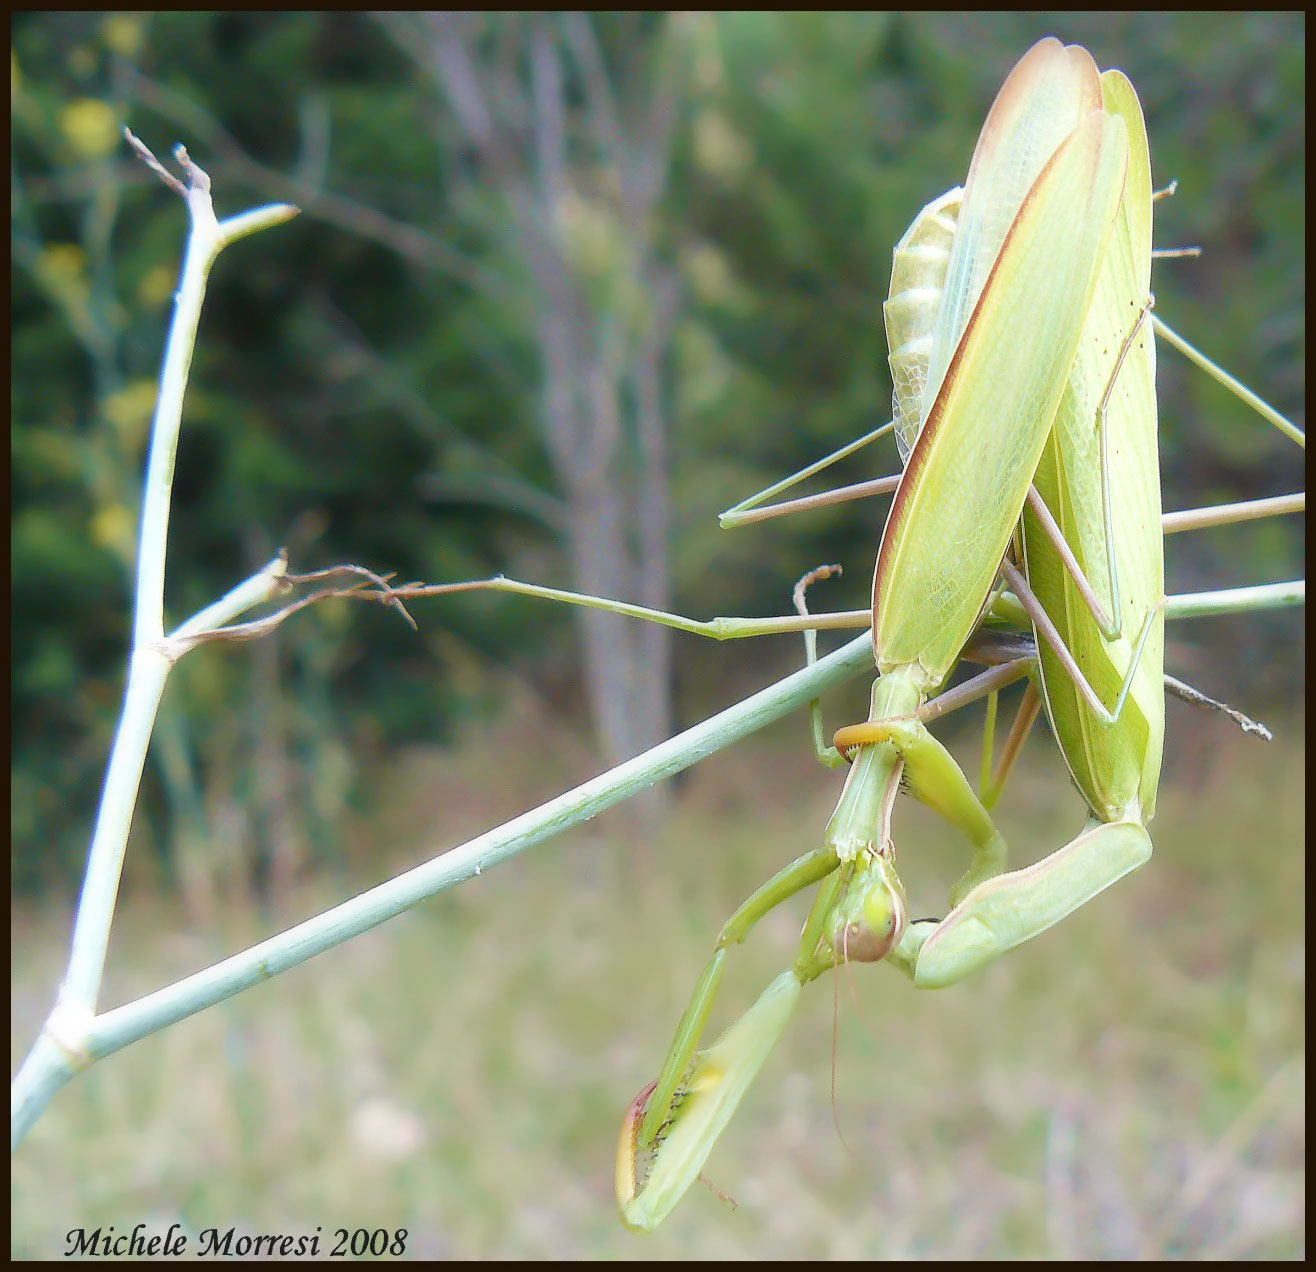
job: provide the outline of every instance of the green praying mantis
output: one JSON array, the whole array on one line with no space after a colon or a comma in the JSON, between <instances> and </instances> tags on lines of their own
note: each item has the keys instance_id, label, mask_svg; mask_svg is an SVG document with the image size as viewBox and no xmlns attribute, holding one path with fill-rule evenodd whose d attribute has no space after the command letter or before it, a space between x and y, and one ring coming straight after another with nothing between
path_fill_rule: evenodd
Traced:
<instances>
[{"instance_id":1,"label":"green praying mantis","mask_svg":"<svg viewBox=\"0 0 1316 1272\"><path fill-rule=\"evenodd\" d=\"M842 958L875 961L890 955L921 984L945 983L968 972L963 935L980 931L978 891L1005 869L1005 843L956 764L918 717L928 698L948 677L989 600L1074 362L1123 191L1128 145L1124 121L1102 110L1096 66L1049 41L1030 53L1006 82L983 129L953 227L946 264L927 338L892 351L904 468L883 536L874 573L872 627L877 668L869 720L836 745L860 747L821 849L799 859L751 897L726 926L653 1090L627 1114L618 1151L618 1196L624 1221L642 1230L657 1225L684 1192L792 1011L800 988ZM694 1055L727 951L766 910L819 877L825 878L804 929L795 962L712 1049ZM951 893L952 913L946 923L910 925L889 831L891 810L902 776L915 795L964 831L974 846L974 861ZM991 957L1003 934L1025 940L1010 924L988 923L977 961ZM974 474L989 476L990 499L962 498ZM923 948L942 959L936 976L925 975ZM1018 331L1037 330L1026 357L1019 356ZM983 368L1018 370L989 384ZM905 260L920 258L906 243Z\"/></svg>"},{"instance_id":2,"label":"green praying mantis","mask_svg":"<svg viewBox=\"0 0 1316 1272\"><path fill-rule=\"evenodd\" d=\"M922 985L947 984L1055 922L1145 859L1160 756L1162 586L1152 342L1141 313L1148 296L1151 188L1141 113L1124 77L1100 77L1089 55L1050 39L1034 47L1010 76L988 118L947 242L951 245L923 352L892 372L915 409L898 412L908 457L878 553L871 620L878 671L868 723L838 734L838 744L858 749L822 846L779 872L730 918L683 1018L660 1076L630 1106L618 1150L617 1191L625 1222L640 1229L656 1226L682 1196L790 1015L801 987L842 960L892 959ZM980 620L1012 604L996 581L1002 572L1037 636L1038 656L989 672L976 689L993 692L1013 678L1035 674L1062 749L1097 824L1037 866L1007 874L1004 842L955 761L928 733L924 719L943 710L931 696L952 672ZM974 855L942 922L909 923L888 829L901 780L966 834ZM821 880L795 962L710 1050L695 1052L714 1000L727 950L779 901ZM431 592L486 586L577 601L644 617L660 617L637 608L499 580L422 589ZM841 626L820 616L756 630ZM689 631L708 628L667 614L659 619Z\"/></svg>"},{"instance_id":3,"label":"green praying mantis","mask_svg":"<svg viewBox=\"0 0 1316 1272\"><path fill-rule=\"evenodd\" d=\"M793 1008L798 989L827 966L827 935L835 957L890 958L923 987L949 984L1058 921L1145 860L1152 849L1145 827L1154 805L1163 731L1161 638L1163 576L1152 340L1139 334L1149 295L1152 195L1145 129L1133 87L1116 71L1100 80L1104 108L1124 123L1130 153L1116 220L1065 389L1034 476L1038 492L1022 521L1026 579L1005 562L1005 578L1021 596L1031 589L1039 659L1028 668L1037 676L1060 748L1092 813L1091 825L1072 842L1031 868L975 881L972 867L946 920L904 924L905 900L888 847L887 822L895 784L888 778L878 815L880 830L850 875L823 889L806 925L796 962L710 1050L692 1058L682 1028L662 1076L628 1111L618 1149L618 1194L625 1222L644 1229L655 1224L680 1197ZM937 385L937 336L924 333L891 344L900 448L914 461L932 423L908 403ZM964 210L954 191L926 211L907 239L932 248L915 262L946 261L945 241L963 242L950 205ZM882 744L892 738L892 722L883 719L876 686L870 723L838 733L837 746ZM745 927L778 900L769 885L732 918L721 940L743 939ZM1024 59L997 101L1008 102L1011 82L1030 73L1030 61L1063 55L1057 43L1045 41ZM650 1139L651 1109L663 1099L676 1057L687 1069ZM882 593L885 536L874 584L875 645ZM1105 608L1091 590L1101 565L1108 569ZM1089 674L1116 702L1109 712L1087 682ZM945 283L931 289L952 287L956 261L952 250ZM985 823L978 848L998 842ZM1121 629L1137 623L1141 634L1131 643ZM1119 460L1119 481L1111 482L1111 455ZM903 298L930 290L912 285L898 294ZM902 740L917 737L916 722Z\"/></svg>"},{"instance_id":4,"label":"green praying mantis","mask_svg":"<svg viewBox=\"0 0 1316 1272\"><path fill-rule=\"evenodd\" d=\"M928 404L892 503L874 571L872 628L877 677L862 741L821 847L799 858L755 893L725 925L652 1092L626 1119L618 1159L630 1154L632 1185L619 1159L618 1195L624 1222L643 1230L657 1225L684 1193L793 1009L800 988L841 959L880 960L903 943L909 919L889 834L891 810L902 778L917 797L963 831L973 846L973 862L950 896L955 906L1005 867L1006 844L958 766L917 716L931 695L948 678L984 610L1021 513L1075 354L1123 189L1127 146L1123 122L1101 110L1095 65L1087 77L1069 73L1069 52L1049 43L1012 73L988 117L970 168L939 307L923 395ZM781 900L822 879L793 964L713 1049L695 1056L730 946ZM1025 358L1017 333L1037 332ZM965 497L976 485L984 497Z\"/></svg>"}]
</instances>

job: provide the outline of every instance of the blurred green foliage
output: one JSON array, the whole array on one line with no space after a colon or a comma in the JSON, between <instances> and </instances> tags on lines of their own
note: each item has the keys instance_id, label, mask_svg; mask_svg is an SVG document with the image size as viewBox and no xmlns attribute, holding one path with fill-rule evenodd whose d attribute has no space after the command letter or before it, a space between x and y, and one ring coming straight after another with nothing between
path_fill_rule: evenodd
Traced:
<instances>
[{"instance_id":1,"label":"blurred green foliage","mask_svg":"<svg viewBox=\"0 0 1316 1272\"><path fill-rule=\"evenodd\" d=\"M220 214L285 196L285 178L333 193L337 203L234 248L213 275L184 417L171 531L168 613L180 621L288 544L298 569L347 560L435 581L503 571L560 582L559 504L536 418L540 370L516 275L492 210L464 179L470 157L418 87L417 69L374 20L354 13L19 14L13 23L13 830L16 885L77 877L118 706L130 625L131 565L146 432L185 226L182 205L126 154L118 135L126 122L162 155L178 139L213 176ZM1158 312L1288 414L1303 415L1305 19L1296 14L907 15L736 13L692 16L673 166L656 239L685 286L663 391L670 397L673 590L685 613L778 613L796 576L824 559L853 567L827 604L861 606L881 509L866 506L722 536L715 511L884 420L889 399L881 316L892 246L920 205L962 177L982 115L1007 69L1036 38L1053 31L1130 74L1146 109L1157 181L1180 180L1180 193L1158 212L1161 244L1203 243L1205 258L1157 267ZM419 637L385 613L323 606L301 616L267 649L214 650L186 661L171 684L138 823L164 863L182 833L212 844L226 825L257 847L248 874L258 882L279 837L277 808L296 809L303 856L333 850L337 820L377 763L406 741L442 739L455 718L486 707L510 667L562 711L576 701L575 635L568 616L504 598L476 598L422 610ZM1212 384L1162 351L1162 436L1167 508L1279 492L1301 483L1297 454ZM1249 708L1301 678L1299 617L1286 615L1197 630L1170 648L1211 691L1247 687ZM1176 540L1168 554L1172 590L1291 577L1302 570L1296 523ZM591 18L616 64L660 31L656 16ZM708 654L681 646L678 672L687 713L716 705ZM580 259L607 267L607 228L580 209ZM837 480L889 470L894 452L856 458ZM284 759L272 792L270 753Z\"/></svg>"}]
</instances>

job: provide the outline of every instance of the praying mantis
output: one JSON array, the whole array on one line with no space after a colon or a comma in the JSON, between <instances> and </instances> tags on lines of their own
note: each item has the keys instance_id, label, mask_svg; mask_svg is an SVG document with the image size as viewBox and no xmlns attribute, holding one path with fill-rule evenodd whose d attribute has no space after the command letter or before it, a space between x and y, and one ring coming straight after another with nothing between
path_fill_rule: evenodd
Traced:
<instances>
[{"instance_id":1,"label":"praying mantis","mask_svg":"<svg viewBox=\"0 0 1316 1272\"><path fill-rule=\"evenodd\" d=\"M798 988L827 962L818 940L828 929L827 906L832 906L831 932L860 945L862 958L887 956L923 987L949 984L1054 923L1144 861L1152 849L1144 827L1153 807L1163 728L1160 636L1163 575L1151 335L1136 339L1144 299L1149 296L1151 185L1145 131L1133 87L1116 71L1101 78L1104 105L1124 121L1131 151L1117 227L1084 328L1084 345L1066 380L1066 392L1035 475L1042 507L1024 513L1026 575L1043 606L1033 625L1053 628L1034 665L1061 749L1094 817L1082 835L1035 866L979 882L961 896L946 920L917 922L901 932L905 898L888 855L880 845L865 869L857 870L835 901L824 893L805 927L798 960L710 1050L695 1058L653 1141L640 1109L661 1097L668 1070L627 1114L618 1151L618 1192L626 1222L647 1229L673 1205L790 1013ZM924 420L906 404L936 380L936 343L915 338L892 352L901 453L916 455ZM1110 692L1134 690L1124 714L1089 705L1060 651L1066 650ZM1108 616L1079 596L1079 580L1109 565ZM947 209L961 200L955 191L925 210L937 257L936 237L959 234ZM1045 532L1042 517L1061 522L1079 569L1063 568L1055 535ZM850 745L886 741L890 723L841 731ZM1107 451L1121 456L1117 517L1111 515ZM651 1143L655 1146L642 1188L637 1189L636 1161ZM1121 626L1142 622L1141 640L1120 640ZM1022 577L1007 571L1010 582L1022 593ZM1127 608L1120 622L1120 584Z\"/></svg>"},{"instance_id":2,"label":"praying mantis","mask_svg":"<svg viewBox=\"0 0 1316 1272\"><path fill-rule=\"evenodd\" d=\"M964 831L974 846L973 864L951 893L956 915L1005 864L1005 843L954 761L918 719L918 711L951 672L985 607L1023 507L1076 353L1124 187L1128 145L1124 121L1101 110L1099 82L1090 56L1049 41L1037 46L1011 74L987 118L966 183L931 341L917 428L884 532L874 573L872 627L877 668L869 719L853 741L861 744L821 849L800 858L752 896L726 924L644 1110L632 1106L619 1144L618 1195L624 1221L642 1230L657 1225L689 1186L743 1091L790 1015L800 988L842 957L876 961L893 952L918 980L919 949L908 950L908 911L889 836L890 810L903 775L919 797ZM772 906L819 878L824 878L792 966L709 1052L694 1056L728 949ZM1011 352L1010 338L1035 321L1039 336L1026 360ZM1008 364L1021 373L988 381L986 369ZM642 1182L635 1171L639 1153L654 1150ZM965 498L977 474L988 497Z\"/></svg>"},{"instance_id":3,"label":"praying mantis","mask_svg":"<svg viewBox=\"0 0 1316 1272\"><path fill-rule=\"evenodd\" d=\"M1152 849L1144 827L1154 809L1163 735L1162 642L1157 601L1163 588L1153 343L1149 332L1139 335L1150 291L1152 185L1145 127L1135 92L1123 74L1109 70L1101 79L1105 106L1124 120L1131 148L1119 218L1084 330L1084 351L1074 360L1023 520L1027 582L1042 605L1033 624L1050 628L1031 667L1063 755L1094 819L1082 836L1035 866L978 886L944 921L914 923L890 957L924 988L949 984L1057 921L1147 859ZM922 425L918 401L929 376L931 334L912 302L940 292L963 193L956 189L927 206L898 248L887 312L895 395L893 419L902 455L909 455ZM1082 665L1117 703L1136 684L1130 711L1119 720L1084 696L1085 677L1074 676L1065 654ZM882 731L862 725L838 732L838 745L882 739ZM1014 735L1015 747L1036 712L1037 691L1029 691ZM1120 455L1117 512L1112 516L1108 452ZM1100 581L1105 568L1108 593L1102 600L1084 592L1089 578ZM1121 640L1121 627L1144 622L1141 640ZM1007 562L1004 573L1021 590L1023 580ZM1120 622L1122 579L1126 612Z\"/></svg>"},{"instance_id":4,"label":"praying mantis","mask_svg":"<svg viewBox=\"0 0 1316 1272\"><path fill-rule=\"evenodd\" d=\"M923 393L930 403L907 460L884 531L874 572L872 630L877 670L866 733L820 848L799 858L755 893L726 923L643 1111L634 1106L623 1125L617 1184L623 1220L632 1227L652 1229L681 1198L790 1015L800 988L843 957L875 962L903 940L909 918L889 839L890 812L903 775L917 796L966 833L975 851L969 870L952 891L953 904L1005 868L1005 843L954 761L916 717L930 695L948 677L984 610L1023 506L1075 355L1123 187L1127 153L1124 123L1101 110L1095 66L1085 53L1084 74L1071 72L1069 52L1053 41L1040 46L1010 75L988 117L969 171ZM694 1056L731 946L781 900L823 879L792 966L709 1052ZM1018 357L1017 332L1034 323L1039 336L1027 359ZM638 1155L653 1148L654 1159L641 1182L634 1170ZM1021 374L990 377L1008 363Z\"/></svg>"},{"instance_id":5,"label":"praying mantis","mask_svg":"<svg viewBox=\"0 0 1316 1272\"><path fill-rule=\"evenodd\" d=\"M915 437L877 558L872 618L878 670L869 721L848 739L860 748L821 847L782 870L732 916L682 1021L661 1075L628 1111L618 1155L618 1194L627 1223L652 1228L679 1200L791 1012L801 987L845 957L874 960L889 954L922 984L944 983L929 967L933 955L949 953L953 980L986 959L961 940L1003 891L1061 892L1078 904L1101 889L1076 885L1055 863L1038 876L1004 875L1004 844L961 771L916 717L930 695L948 677L993 595L998 570L1023 515L1024 566L1044 612L1065 610L1056 645L1036 664L1062 750L1087 751L1088 767L1103 765L1117 753L1092 749L1086 710L1107 729L1124 729L1126 696L1146 718L1160 689L1159 577L1119 585L1147 611L1092 619L1101 643L1121 618L1136 630L1142 656L1127 657L1113 687L1088 648L1064 575L1050 576L1039 513L1023 514L1030 488L1054 448L1052 424L1069 384L1125 194L1132 128L1126 112L1109 108L1090 56L1045 40L1013 71L989 120L966 187L943 301L923 392L935 395ZM931 931L907 921L903 889L895 873L888 827L901 776L971 839L974 861L951 893L952 913ZM782 898L824 879L794 963L715 1046L690 1063L714 999L726 950ZM1113 554L1112 582L1128 555L1120 538L1108 554L1108 516L1097 533L1069 546L1081 572L1097 578ZM1148 799L1132 821L1109 820L1096 858L1112 858L1111 844L1137 856ZM1092 677L1100 687L1074 706L1062 701L1060 684L1075 685ZM1042 333L1026 359L1017 352L1020 330ZM1142 766L1159 768L1159 742L1142 744ZM502 581L493 586L568 599L571 595ZM1102 486L1101 466L1087 459L1084 480ZM1067 476L1051 482L1051 502L1062 504ZM638 1179L637 1156L654 1152L653 1168ZM1033 609L1040 651L1050 637ZM996 178L1014 180L1012 195L997 190ZM641 614L640 608L604 603L619 612ZM812 618L797 629L835 625ZM1154 441L1149 481L1156 483ZM1110 709L1100 698L1118 689ZM1026 575L1012 577L1017 596Z\"/></svg>"}]
</instances>

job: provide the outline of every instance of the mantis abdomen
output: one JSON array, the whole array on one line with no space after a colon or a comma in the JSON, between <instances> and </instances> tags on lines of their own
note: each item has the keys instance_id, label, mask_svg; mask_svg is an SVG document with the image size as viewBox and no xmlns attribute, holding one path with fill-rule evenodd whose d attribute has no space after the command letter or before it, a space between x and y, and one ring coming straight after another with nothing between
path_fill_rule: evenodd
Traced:
<instances>
[{"instance_id":1,"label":"mantis abdomen","mask_svg":"<svg viewBox=\"0 0 1316 1272\"><path fill-rule=\"evenodd\" d=\"M942 305L946 276L963 197L963 188L957 186L930 202L919 213L895 247L889 295L883 307L893 388L892 409L895 435L903 464L908 457L924 420L923 397L938 315Z\"/></svg>"}]
</instances>

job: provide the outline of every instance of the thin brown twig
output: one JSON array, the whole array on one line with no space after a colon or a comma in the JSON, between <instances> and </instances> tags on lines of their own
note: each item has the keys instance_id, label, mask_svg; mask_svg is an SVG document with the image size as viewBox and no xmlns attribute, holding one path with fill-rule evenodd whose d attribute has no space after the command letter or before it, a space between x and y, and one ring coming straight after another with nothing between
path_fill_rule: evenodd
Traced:
<instances>
[{"instance_id":1,"label":"thin brown twig","mask_svg":"<svg viewBox=\"0 0 1316 1272\"><path fill-rule=\"evenodd\" d=\"M304 576L288 576L291 581L302 581L315 577L325 577L346 572L359 573L367 576L359 582L345 588L324 588L290 603L274 613L263 618L239 624L233 624L197 634L186 639L188 648L208 642L243 642L260 638L270 634L297 612L321 601L331 599L354 599L384 604L397 609L415 630L418 626L393 589L364 567L342 566ZM377 590L371 590L371 584L378 584Z\"/></svg>"},{"instance_id":2,"label":"thin brown twig","mask_svg":"<svg viewBox=\"0 0 1316 1272\"><path fill-rule=\"evenodd\" d=\"M364 567L349 563L345 563L306 573L285 575L285 581L289 587L341 576L345 574L355 575L376 586L378 593L362 593L359 598L374 600L398 609L412 628L417 631L417 624L396 594L391 582L396 576L396 572L381 575ZM343 595L356 594L358 589L352 588L336 593Z\"/></svg>"}]
</instances>

